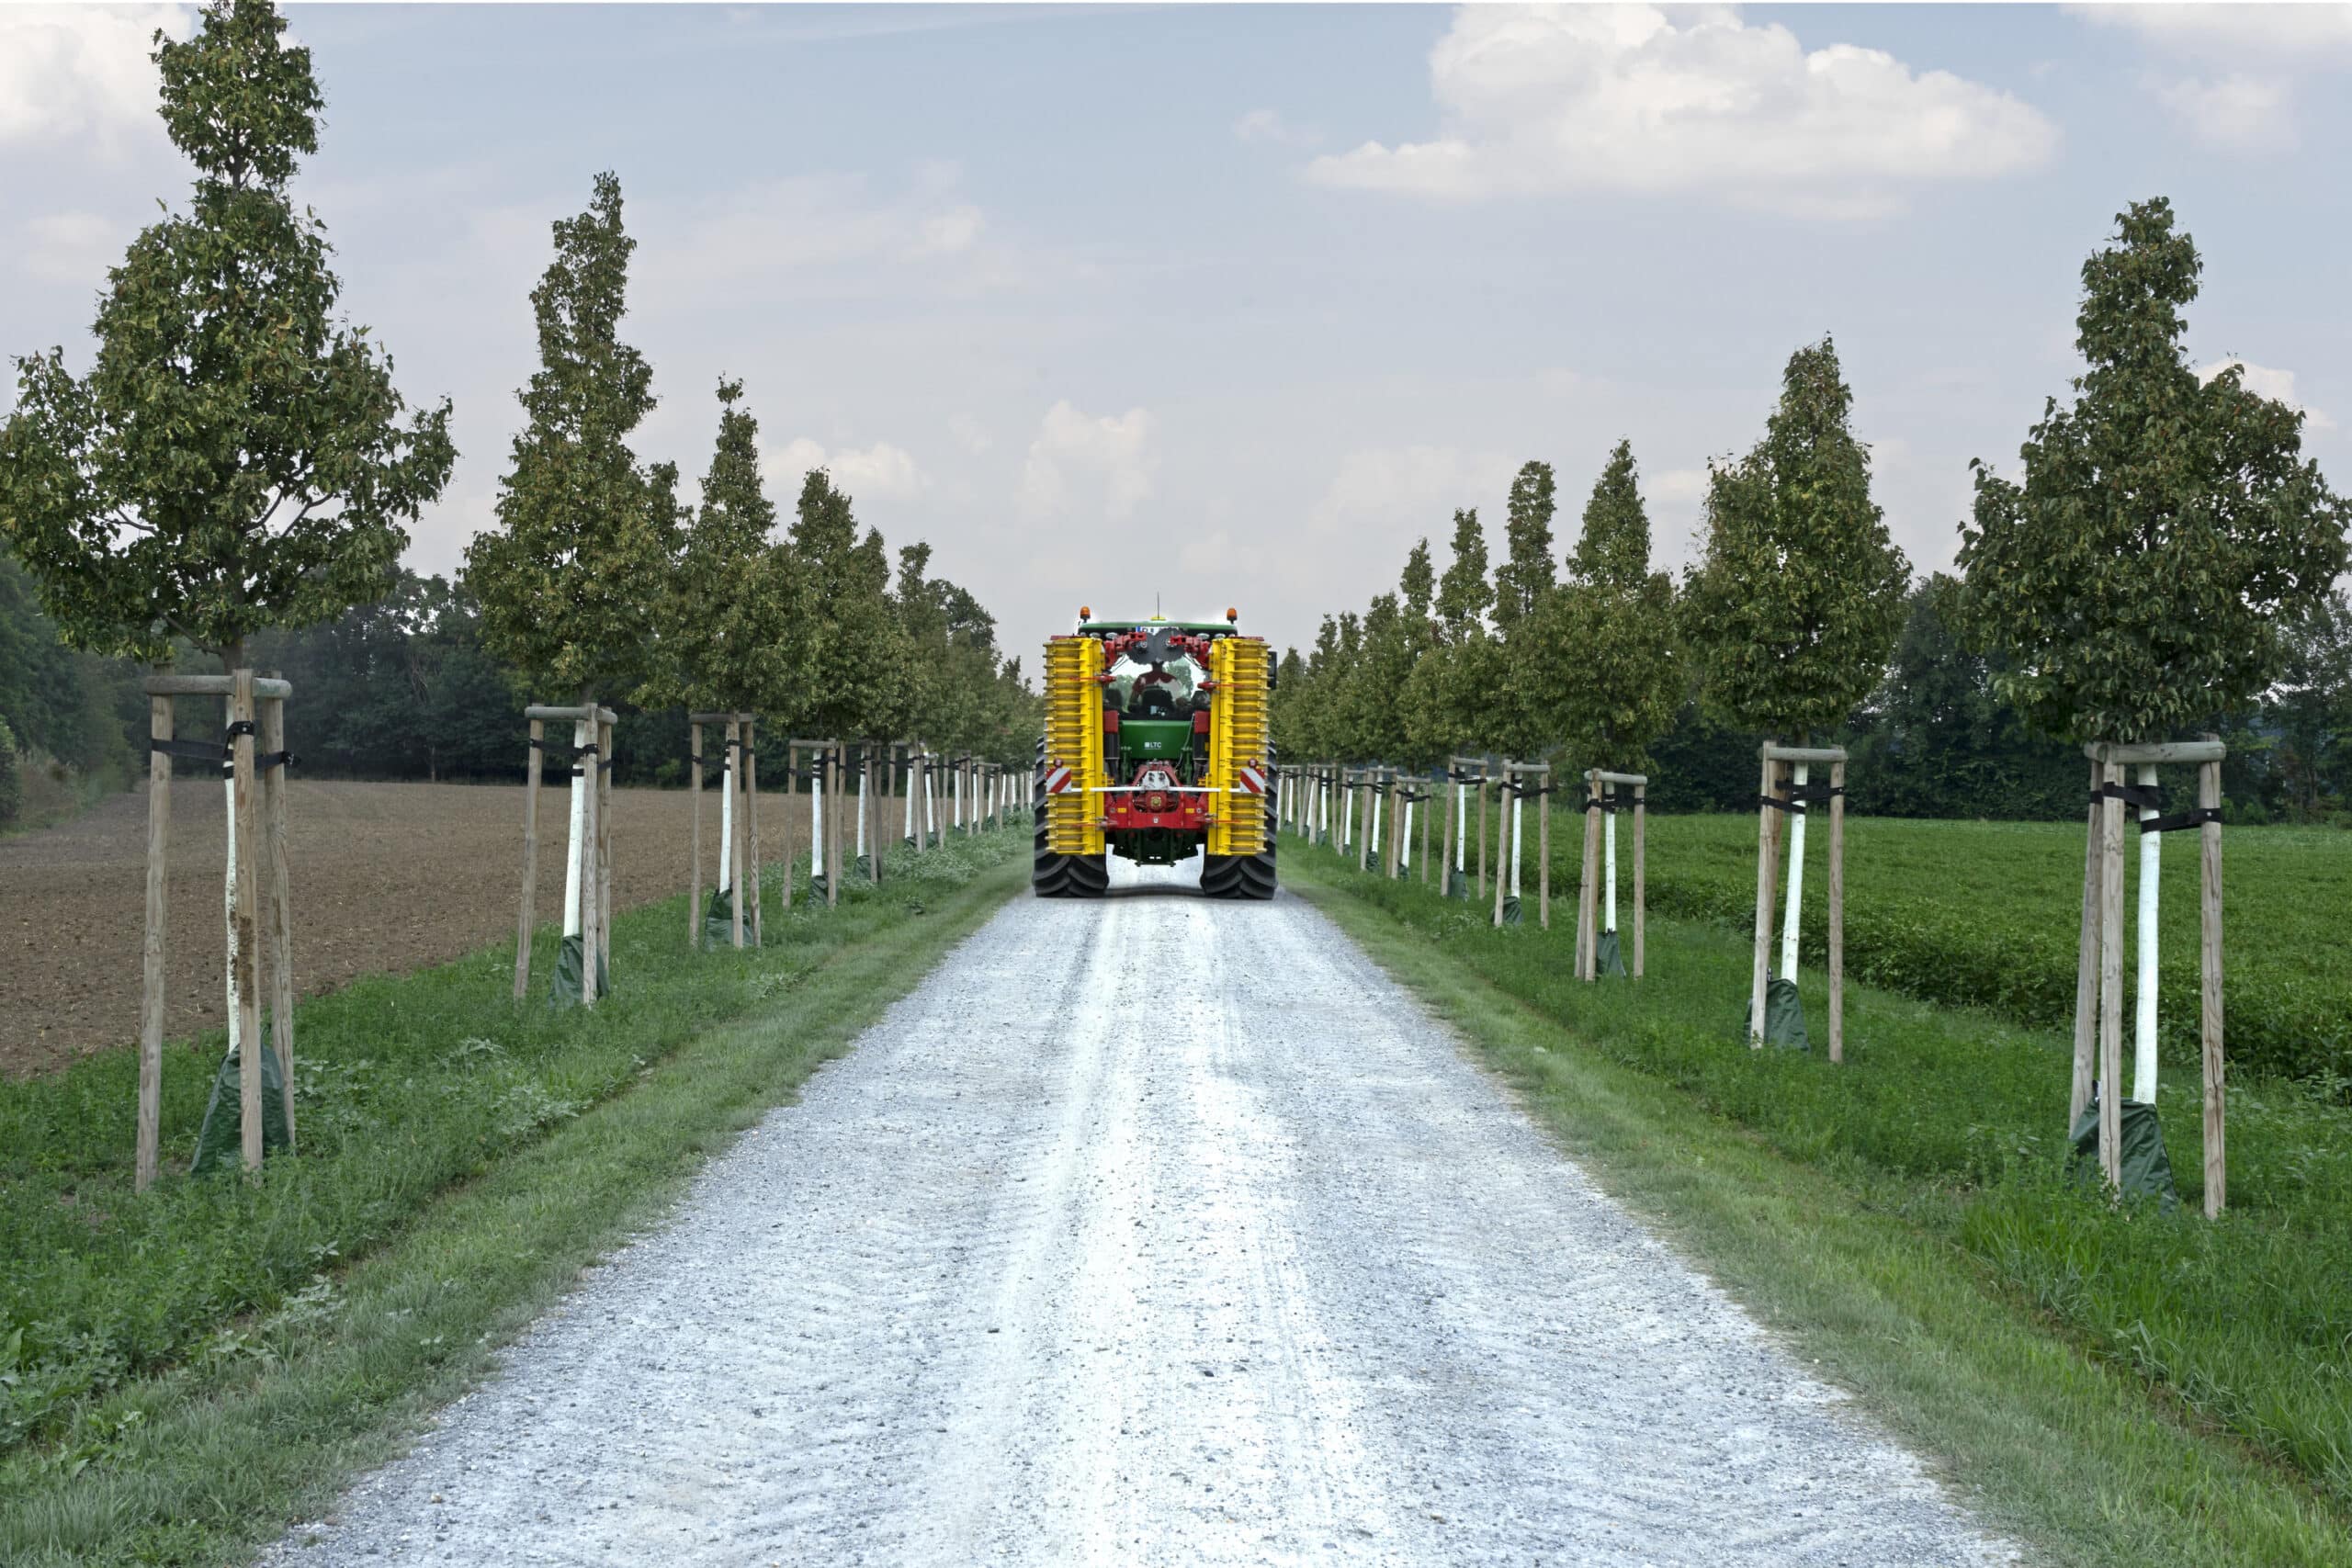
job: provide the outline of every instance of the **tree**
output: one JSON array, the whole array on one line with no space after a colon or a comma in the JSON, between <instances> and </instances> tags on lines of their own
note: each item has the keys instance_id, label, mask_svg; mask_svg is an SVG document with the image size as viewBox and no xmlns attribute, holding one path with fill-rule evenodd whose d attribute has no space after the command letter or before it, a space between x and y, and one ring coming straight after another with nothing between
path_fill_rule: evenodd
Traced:
<instances>
[{"instance_id":1,"label":"tree","mask_svg":"<svg viewBox=\"0 0 2352 1568\"><path fill-rule=\"evenodd\" d=\"M2352 595L2337 589L2284 628L2282 668L2268 705L2278 734L2277 764L2291 812L2303 820L2318 819L2330 810L2352 807Z\"/></svg>"},{"instance_id":2,"label":"tree","mask_svg":"<svg viewBox=\"0 0 2352 1568\"><path fill-rule=\"evenodd\" d=\"M1762 440L1745 458L1711 469L1704 552L1687 575L1683 596L1685 641L1695 656L1702 700L1713 714L1731 726L1798 739L1841 723L1877 686L1902 621L1909 569L1870 495L1867 451L1849 432L1852 392L1843 382L1833 344L1826 338L1793 353L1785 368L1782 393Z\"/></svg>"},{"instance_id":3,"label":"tree","mask_svg":"<svg viewBox=\"0 0 2352 1568\"><path fill-rule=\"evenodd\" d=\"M634 241L625 233L618 178L599 174L588 210L553 224L556 255L532 295L541 364L519 396L529 421L514 439L496 509L497 525L476 536L467 550L466 581L481 604L484 642L531 687L590 696L623 694L661 670L669 575L679 527L675 465L639 466L626 440L655 405L649 367L639 351L618 340Z\"/></svg>"},{"instance_id":4,"label":"tree","mask_svg":"<svg viewBox=\"0 0 2352 1568\"><path fill-rule=\"evenodd\" d=\"M721 412L718 431L698 511L684 535L670 585L663 668L652 689L658 699L695 708L760 712L784 707L805 683L809 660L803 588L792 554L771 537L777 517L762 484L755 418L741 405L742 382L721 380L717 390Z\"/></svg>"},{"instance_id":5,"label":"tree","mask_svg":"<svg viewBox=\"0 0 2352 1568\"><path fill-rule=\"evenodd\" d=\"M1494 599L1484 537L1476 508L1455 510L1449 566L1439 579L1431 615L1432 649L1413 669L1405 692L1408 734L1417 751L1437 758L1458 752L1482 751L1493 741L1489 713L1496 700L1497 650L1485 617Z\"/></svg>"},{"instance_id":6,"label":"tree","mask_svg":"<svg viewBox=\"0 0 2352 1568\"><path fill-rule=\"evenodd\" d=\"M340 293L321 222L294 208L288 188L300 156L314 153L321 100L309 50L284 46L284 20L263 0L211 5L197 35L183 44L155 34L164 118L172 141L198 168L189 210L145 228L115 269L93 325L99 352L87 378L69 375L60 348L18 359L19 406L0 434L0 527L40 581L41 599L73 647L163 663L177 637L241 667L249 637L266 626L317 624L380 593L420 508L441 493L453 464L447 400L403 423L390 361L360 328L330 320Z\"/></svg>"},{"instance_id":7,"label":"tree","mask_svg":"<svg viewBox=\"0 0 2352 1568\"><path fill-rule=\"evenodd\" d=\"M2085 263L2077 344L2087 364L2068 410L2051 399L2020 451L2025 480L2017 485L1976 462L1974 518L1962 531L1963 610L1972 637L2007 658L2007 689L2037 728L2074 741L2169 739L2215 710L2248 702L2278 674L2283 655L2278 627L2311 610L2346 567L2347 508L2301 454L2301 412L2245 389L2236 367L2201 383L2184 353L2182 308L2197 296L2201 265L2190 235L2176 232L2170 203L2158 197L2120 213L2115 243Z\"/></svg>"},{"instance_id":8,"label":"tree","mask_svg":"<svg viewBox=\"0 0 2352 1568\"><path fill-rule=\"evenodd\" d=\"M1486 711L1487 740L1510 756L1527 758L1545 749L1556 737L1557 650L1546 639L1558 588L1552 526L1555 507L1555 480L1550 465L1532 460L1523 466L1512 483L1507 507L1506 558L1495 570L1492 694Z\"/></svg>"},{"instance_id":9,"label":"tree","mask_svg":"<svg viewBox=\"0 0 2352 1568\"><path fill-rule=\"evenodd\" d=\"M1649 745L1670 727L1684 689L1671 579L1649 570L1650 531L1630 443L1621 440L1597 481L1583 513L1579 538L1568 564L1568 582L1538 617L1553 699L1549 714L1578 765L1639 773L1650 767Z\"/></svg>"},{"instance_id":10,"label":"tree","mask_svg":"<svg viewBox=\"0 0 2352 1568\"><path fill-rule=\"evenodd\" d=\"M813 653L807 692L790 709L791 722L816 736L844 739L878 737L910 720L915 692L907 635L889 596L891 575L881 536L871 529L860 540L850 497L834 487L825 469L810 469L805 477L790 539L806 590Z\"/></svg>"}]
</instances>

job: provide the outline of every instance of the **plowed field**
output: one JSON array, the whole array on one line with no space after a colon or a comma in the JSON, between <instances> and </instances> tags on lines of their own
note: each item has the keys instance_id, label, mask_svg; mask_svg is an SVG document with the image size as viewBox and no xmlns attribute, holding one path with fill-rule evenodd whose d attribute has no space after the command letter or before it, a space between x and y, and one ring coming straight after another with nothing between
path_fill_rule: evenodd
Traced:
<instances>
[{"instance_id":1,"label":"plowed field","mask_svg":"<svg viewBox=\"0 0 2352 1568\"><path fill-rule=\"evenodd\" d=\"M288 795L289 875L295 923L293 966L301 995L331 990L365 973L410 969L451 958L513 934L520 887L523 803L520 786L294 782ZM89 1051L133 1043L138 1032L147 810L144 788L113 798L73 822L0 843L0 1073L19 1076L44 1071ZM217 782L184 782L174 784L169 879L166 1038L180 1038L223 1023L222 865L225 850L225 792ZM614 804L615 906L627 908L682 892L688 879L693 805L686 792L622 789ZM538 919L557 919L563 880L564 791L551 786L542 797ZM782 795L763 796L760 823L769 861L782 857L786 807ZM717 795L705 794L705 856L715 864ZM795 835L805 839L805 797L791 814Z\"/></svg>"}]
</instances>

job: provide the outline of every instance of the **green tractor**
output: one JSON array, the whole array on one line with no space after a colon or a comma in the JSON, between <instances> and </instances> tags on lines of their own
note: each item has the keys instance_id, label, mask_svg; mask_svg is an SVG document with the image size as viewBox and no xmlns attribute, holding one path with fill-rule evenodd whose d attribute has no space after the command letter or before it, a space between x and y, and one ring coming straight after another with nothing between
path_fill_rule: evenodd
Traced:
<instances>
[{"instance_id":1,"label":"green tractor","mask_svg":"<svg viewBox=\"0 0 2352 1568\"><path fill-rule=\"evenodd\" d=\"M1230 611L1227 622L1095 621L1082 609L1077 632L1050 639L1046 649L1046 726L1037 751L1035 892L1041 897L1098 897L1107 886L1107 856L1114 852L1142 865L1173 865L1203 853L1202 891L1215 897L1272 899L1277 887L1270 714L1272 661L1263 640L1238 635Z\"/></svg>"}]
</instances>

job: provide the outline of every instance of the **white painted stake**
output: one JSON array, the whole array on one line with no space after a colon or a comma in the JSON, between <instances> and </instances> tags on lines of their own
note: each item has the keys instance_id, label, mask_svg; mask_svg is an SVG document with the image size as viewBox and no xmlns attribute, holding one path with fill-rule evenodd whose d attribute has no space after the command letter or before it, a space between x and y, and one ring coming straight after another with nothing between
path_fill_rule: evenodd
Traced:
<instances>
[{"instance_id":1,"label":"white painted stake","mask_svg":"<svg viewBox=\"0 0 2352 1568\"><path fill-rule=\"evenodd\" d=\"M858 808L856 818L855 855L860 858L867 856L867 818L869 811L867 789L867 775L870 771L870 767L861 768L858 783Z\"/></svg>"},{"instance_id":2,"label":"white painted stake","mask_svg":"<svg viewBox=\"0 0 2352 1568\"><path fill-rule=\"evenodd\" d=\"M2144 1104L2154 1104L2158 1082L2157 1044L2159 895L2161 833L2143 831L2140 834L2137 936L2137 979L2132 1100ZM2146 789L2157 784L2157 769L2151 763L2138 768L2137 783ZM2143 806L2139 816L2143 822L2161 815L2154 806Z\"/></svg>"},{"instance_id":3,"label":"white painted stake","mask_svg":"<svg viewBox=\"0 0 2352 1568\"><path fill-rule=\"evenodd\" d=\"M717 887L722 896L730 893L732 886L734 834L732 826L736 783L735 767L739 748L727 747L722 772L720 852ZM722 730L734 727L721 726Z\"/></svg>"},{"instance_id":4,"label":"white painted stake","mask_svg":"<svg viewBox=\"0 0 2352 1568\"><path fill-rule=\"evenodd\" d=\"M225 981L229 1055L236 1055L241 1045L241 988L239 983L242 952L235 915L240 884L238 874L236 820L232 766L224 762L223 778L227 831L227 855L224 880L224 910L227 964Z\"/></svg>"},{"instance_id":5,"label":"white painted stake","mask_svg":"<svg viewBox=\"0 0 2352 1568\"><path fill-rule=\"evenodd\" d=\"M910 759L909 765L910 776L903 814L904 821L904 837L910 841L914 840L916 799L918 789L916 781L917 764Z\"/></svg>"},{"instance_id":6,"label":"white painted stake","mask_svg":"<svg viewBox=\"0 0 2352 1568\"><path fill-rule=\"evenodd\" d=\"M817 763L811 774L811 852L812 880L822 877L826 874L825 852L823 784L825 770L822 754L819 752Z\"/></svg>"},{"instance_id":7,"label":"white painted stake","mask_svg":"<svg viewBox=\"0 0 2352 1568\"><path fill-rule=\"evenodd\" d=\"M1523 798L1514 792L1511 806L1511 856L1510 871L1510 896L1516 900L1521 895L1521 853L1523 837Z\"/></svg>"},{"instance_id":8,"label":"white painted stake","mask_svg":"<svg viewBox=\"0 0 2352 1568\"><path fill-rule=\"evenodd\" d=\"M1786 914L1781 936L1781 977L1793 981L1797 977L1799 951L1799 922L1802 897L1806 812L1801 804L1791 810ZM1793 785L1804 786L1808 781L1808 763L1799 761L1793 764Z\"/></svg>"},{"instance_id":9,"label":"white painted stake","mask_svg":"<svg viewBox=\"0 0 2352 1568\"><path fill-rule=\"evenodd\" d=\"M1618 867L1616 814L1605 811L1602 815L1603 824L1606 908L1604 931L1611 933L1617 932Z\"/></svg>"},{"instance_id":10,"label":"white painted stake","mask_svg":"<svg viewBox=\"0 0 2352 1568\"><path fill-rule=\"evenodd\" d=\"M1457 796L1453 829L1453 863L1455 872L1466 872L1466 830L1468 823L1466 783L1457 783Z\"/></svg>"},{"instance_id":11,"label":"white painted stake","mask_svg":"<svg viewBox=\"0 0 2352 1568\"><path fill-rule=\"evenodd\" d=\"M563 935L571 938L582 934L582 886L583 867L586 796L584 789L582 762L575 759L571 778L569 836L563 914ZM586 721L575 721L573 743L575 752L590 744L592 733Z\"/></svg>"},{"instance_id":12,"label":"white painted stake","mask_svg":"<svg viewBox=\"0 0 2352 1568\"><path fill-rule=\"evenodd\" d=\"M924 837L926 843L936 830L937 819L933 784L933 770L927 764L923 771L922 819Z\"/></svg>"},{"instance_id":13,"label":"white painted stake","mask_svg":"<svg viewBox=\"0 0 2352 1568\"><path fill-rule=\"evenodd\" d=\"M1408 799L1403 807L1402 847L1400 852L1400 867L1409 872L1411 864L1411 852L1415 804Z\"/></svg>"},{"instance_id":14,"label":"white painted stake","mask_svg":"<svg viewBox=\"0 0 2352 1568\"><path fill-rule=\"evenodd\" d=\"M1370 818L1367 831L1369 841L1375 846L1380 844L1380 827L1382 817L1382 798L1385 792L1376 785L1372 790L1372 802Z\"/></svg>"}]
</instances>

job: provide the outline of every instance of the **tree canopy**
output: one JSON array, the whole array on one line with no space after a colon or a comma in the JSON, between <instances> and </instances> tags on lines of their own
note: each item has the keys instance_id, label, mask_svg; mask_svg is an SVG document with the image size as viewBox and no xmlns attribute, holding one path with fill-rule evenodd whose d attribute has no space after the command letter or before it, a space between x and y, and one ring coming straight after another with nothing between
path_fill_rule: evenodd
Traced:
<instances>
[{"instance_id":1,"label":"tree canopy","mask_svg":"<svg viewBox=\"0 0 2352 1568\"><path fill-rule=\"evenodd\" d=\"M1878 685L1902 620L1909 568L1870 494L1868 453L1849 430L1852 401L1830 339L1796 350L1785 368L1781 396L1759 444L1740 460L1711 468L1703 555L1687 573L1683 596L1685 640L1694 658L1703 705L1729 725L1790 738L1841 724Z\"/></svg>"},{"instance_id":2,"label":"tree canopy","mask_svg":"<svg viewBox=\"0 0 2352 1568\"><path fill-rule=\"evenodd\" d=\"M2022 485L1976 462L1973 520L1962 529L1963 612L1972 637L2007 657L2007 688L2031 722L2045 732L2078 741L2169 739L2218 710L2250 700L2274 678L2281 664L2280 626L2311 610L2346 567L2347 509L2301 452L2301 412L2247 389L2236 367L2203 381L2187 360L2182 309L2198 295L2201 264L2190 235L2176 231L2170 203L2158 197L2120 213L2113 243L2085 263L2076 344L2087 363L2068 409L2051 400L2021 448Z\"/></svg>"},{"instance_id":3,"label":"tree canopy","mask_svg":"<svg viewBox=\"0 0 2352 1568\"><path fill-rule=\"evenodd\" d=\"M173 142L198 169L188 211L146 227L112 270L94 323L98 355L88 377L70 374L61 347L18 359L18 408L0 433L0 527L39 581L41 600L74 648L166 661L175 637L242 664L248 637L266 626L315 624L383 593L417 512L443 491L454 460L447 400L405 421L390 359L361 328L332 319L340 291L322 223L288 194L300 156L315 153L321 98L308 50L283 43L284 20L264 0L229 0L206 7L198 33L184 43L155 35L164 120Z\"/></svg>"},{"instance_id":4,"label":"tree canopy","mask_svg":"<svg viewBox=\"0 0 2352 1568\"><path fill-rule=\"evenodd\" d=\"M790 538L805 587L805 605L814 653L805 693L789 709L791 724L811 737L849 740L888 738L911 721L917 697L908 633L890 595L891 573L883 538L870 528L861 540L850 496L837 489L824 469L806 473Z\"/></svg>"},{"instance_id":5,"label":"tree canopy","mask_svg":"<svg viewBox=\"0 0 2352 1568\"><path fill-rule=\"evenodd\" d=\"M553 224L556 255L532 294L541 364L519 396L529 421L515 437L496 509L497 525L476 536L467 549L466 579L482 606L484 641L529 684L554 692L623 695L660 671L667 581L680 532L674 464L640 465L626 441L654 406L650 370L641 354L617 337L626 309L628 265L636 243L624 231L620 182L610 172L597 175L588 210Z\"/></svg>"},{"instance_id":6,"label":"tree canopy","mask_svg":"<svg viewBox=\"0 0 2352 1568\"><path fill-rule=\"evenodd\" d=\"M1641 772L1649 766L1648 746L1670 727L1685 687L1671 579L1649 569L1650 530L1630 442L1621 440L1598 479L1582 515L1579 539L1569 558L1567 581L1538 619L1552 680L1554 726L1577 765Z\"/></svg>"}]
</instances>

